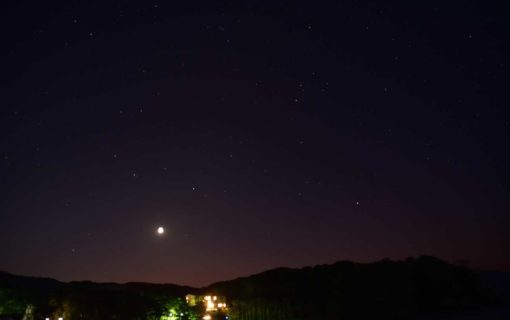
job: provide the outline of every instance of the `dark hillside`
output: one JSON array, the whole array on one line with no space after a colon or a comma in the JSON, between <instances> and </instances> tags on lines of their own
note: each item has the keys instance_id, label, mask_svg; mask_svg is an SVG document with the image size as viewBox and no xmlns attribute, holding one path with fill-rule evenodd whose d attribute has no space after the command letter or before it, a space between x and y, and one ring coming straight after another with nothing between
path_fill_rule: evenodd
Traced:
<instances>
[{"instance_id":1,"label":"dark hillside","mask_svg":"<svg viewBox=\"0 0 510 320\"><path fill-rule=\"evenodd\" d=\"M384 261L368 264L346 262L295 269L279 268L252 276L214 284L207 289L231 297L235 312L247 315L244 319L257 318L277 315L282 318L315 318L326 319L338 316L361 316L365 318L402 318L424 314L447 312L480 307L492 303L491 297L481 284L478 274L465 268L448 264L436 258L423 256L395 262Z\"/></svg>"},{"instance_id":2,"label":"dark hillside","mask_svg":"<svg viewBox=\"0 0 510 320\"><path fill-rule=\"evenodd\" d=\"M65 283L50 279L19 276L0 272L0 316L7 314L23 315L28 305L33 305L40 319L50 315L65 315L65 319L121 319L160 319L161 315L178 310L188 319L201 319L199 313L186 307L183 297L188 293L225 295L229 304L230 319L234 320L323 319L410 319L418 317L434 318L439 315L468 314L489 306L502 305L509 296L510 278L508 274L498 273L476 272L461 266L452 265L433 257L424 256L401 261L385 260L373 263L358 263L343 261L328 265L321 265L299 269L285 268L272 269L258 274L229 281L219 282L200 289L170 284L130 283L123 284L111 283L97 283L86 281Z\"/></svg>"}]
</instances>

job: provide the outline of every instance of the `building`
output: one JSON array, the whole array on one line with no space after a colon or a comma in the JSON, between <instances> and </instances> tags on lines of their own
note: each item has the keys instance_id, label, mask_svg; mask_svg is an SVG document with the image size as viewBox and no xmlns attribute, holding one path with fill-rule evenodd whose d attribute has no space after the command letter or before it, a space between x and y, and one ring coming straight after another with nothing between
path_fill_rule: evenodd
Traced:
<instances>
[{"instance_id":1,"label":"building","mask_svg":"<svg viewBox=\"0 0 510 320\"><path fill-rule=\"evenodd\" d=\"M224 319L228 320L228 309L225 296L209 295L194 295L188 294L185 298L187 304L191 307L201 307L203 311L203 320Z\"/></svg>"}]
</instances>

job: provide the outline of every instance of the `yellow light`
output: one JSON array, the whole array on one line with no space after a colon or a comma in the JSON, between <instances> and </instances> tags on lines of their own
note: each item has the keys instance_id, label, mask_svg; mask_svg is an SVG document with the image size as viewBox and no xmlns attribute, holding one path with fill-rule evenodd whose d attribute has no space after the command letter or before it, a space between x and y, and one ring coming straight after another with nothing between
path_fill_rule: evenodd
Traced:
<instances>
[{"instance_id":1,"label":"yellow light","mask_svg":"<svg viewBox=\"0 0 510 320\"><path fill-rule=\"evenodd\" d=\"M214 295L213 300L216 301L217 299L216 295L215 297Z\"/></svg>"},{"instance_id":2,"label":"yellow light","mask_svg":"<svg viewBox=\"0 0 510 320\"><path fill-rule=\"evenodd\" d=\"M208 315L203 316L203 320L210 320L211 318L211 316L207 314Z\"/></svg>"}]
</instances>

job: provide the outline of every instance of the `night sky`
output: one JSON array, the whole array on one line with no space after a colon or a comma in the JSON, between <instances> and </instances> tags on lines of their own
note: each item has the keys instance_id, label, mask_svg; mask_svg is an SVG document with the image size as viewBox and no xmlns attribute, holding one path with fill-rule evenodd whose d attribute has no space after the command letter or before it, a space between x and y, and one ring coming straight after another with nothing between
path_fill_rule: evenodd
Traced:
<instances>
[{"instance_id":1,"label":"night sky","mask_svg":"<svg viewBox=\"0 0 510 320\"><path fill-rule=\"evenodd\" d=\"M281 266L298 267L347 260L366 262L426 254L487 269L510 270L510 8L501 1L345 1L323 2L277 1L7 1L1 10L0 196L0 270L26 275L54 277L60 280L127 281L165 282L200 286ZM155 232L160 225L166 229L162 236Z\"/></svg>"}]
</instances>

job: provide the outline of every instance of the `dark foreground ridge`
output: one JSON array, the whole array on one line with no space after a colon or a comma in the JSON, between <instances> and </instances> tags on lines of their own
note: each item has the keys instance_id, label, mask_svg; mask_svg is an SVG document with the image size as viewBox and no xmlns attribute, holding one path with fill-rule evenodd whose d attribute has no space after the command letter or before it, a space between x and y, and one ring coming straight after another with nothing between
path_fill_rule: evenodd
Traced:
<instances>
[{"instance_id":1,"label":"dark foreground ridge","mask_svg":"<svg viewBox=\"0 0 510 320\"><path fill-rule=\"evenodd\" d=\"M482 310L503 305L510 277L503 273L492 273L488 275L459 266L452 265L433 257L422 256L401 261L386 260L365 264L344 261L329 265L321 265L299 269L279 268L247 277L216 283L204 288L194 288L170 284L126 283L60 282L53 279L18 276L0 272L0 320L9 318L56 319L160 319L201 319L204 312L197 307L189 307L184 299L185 294L226 296L229 313L222 318L250 320L309 319L406 319L476 313Z\"/></svg>"}]
</instances>

